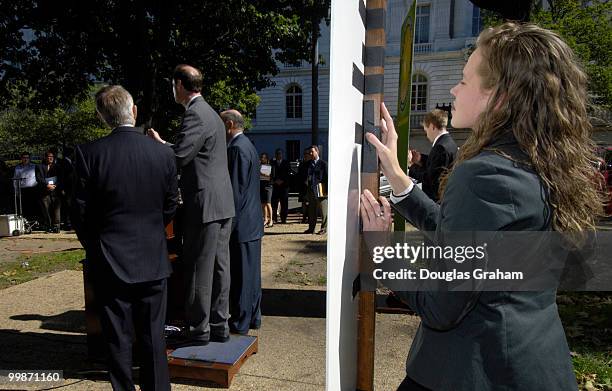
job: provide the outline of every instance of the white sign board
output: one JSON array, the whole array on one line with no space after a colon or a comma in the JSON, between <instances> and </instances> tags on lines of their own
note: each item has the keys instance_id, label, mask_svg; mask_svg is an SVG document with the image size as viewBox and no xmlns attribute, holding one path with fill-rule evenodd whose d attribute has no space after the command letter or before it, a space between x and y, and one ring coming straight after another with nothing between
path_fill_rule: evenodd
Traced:
<instances>
[{"instance_id":1,"label":"white sign board","mask_svg":"<svg viewBox=\"0 0 612 391\"><path fill-rule=\"evenodd\" d=\"M326 386L328 390L355 390L357 370L357 326L358 300L352 297L353 283L358 275L359 219L358 215L360 187L361 145L355 142L356 124L362 125L363 94L353 86L353 67L357 66L363 75L364 69L362 57L365 35L365 28L360 10L365 11L363 0L332 0L331 9L329 135L328 216L326 354Z\"/></svg>"}]
</instances>

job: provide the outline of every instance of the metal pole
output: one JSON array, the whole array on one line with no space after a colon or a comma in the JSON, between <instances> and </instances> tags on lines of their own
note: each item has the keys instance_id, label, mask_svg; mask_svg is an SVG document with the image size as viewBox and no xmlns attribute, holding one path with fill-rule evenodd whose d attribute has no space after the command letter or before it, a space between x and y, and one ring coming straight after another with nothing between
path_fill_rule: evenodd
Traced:
<instances>
[{"instance_id":1,"label":"metal pole","mask_svg":"<svg viewBox=\"0 0 612 391\"><path fill-rule=\"evenodd\" d=\"M312 91L311 102L312 143L312 145L318 145L318 135L319 131L318 126L318 64L319 60L318 49L318 45L319 25L317 20L313 20L311 58L311 71L312 75L311 80L311 87Z\"/></svg>"}]
</instances>

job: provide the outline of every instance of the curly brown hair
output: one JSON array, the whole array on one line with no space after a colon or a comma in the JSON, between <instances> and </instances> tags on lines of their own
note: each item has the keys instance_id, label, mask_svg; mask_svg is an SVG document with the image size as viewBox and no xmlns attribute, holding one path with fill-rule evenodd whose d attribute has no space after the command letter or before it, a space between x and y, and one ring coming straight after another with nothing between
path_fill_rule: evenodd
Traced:
<instances>
[{"instance_id":1,"label":"curly brown hair","mask_svg":"<svg viewBox=\"0 0 612 391\"><path fill-rule=\"evenodd\" d=\"M479 36L476 44L483 58L478 72L482 79L482 88L491 91L491 99L475 125L471 134L459 151L455 166L477 155L502 134L511 131L521 148L529 157L529 164L539 176L549 192L549 201L553 209L552 225L555 230L562 232L578 232L595 229L595 218L603 212L602 196L597 190L592 162L596 160L594 143L591 138L592 129L587 113L587 78L570 47L555 33L532 24L505 23L497 27L485 29ZM440 191L442 197L450 172L442 180Z\"/></svg>"}]
</instances>

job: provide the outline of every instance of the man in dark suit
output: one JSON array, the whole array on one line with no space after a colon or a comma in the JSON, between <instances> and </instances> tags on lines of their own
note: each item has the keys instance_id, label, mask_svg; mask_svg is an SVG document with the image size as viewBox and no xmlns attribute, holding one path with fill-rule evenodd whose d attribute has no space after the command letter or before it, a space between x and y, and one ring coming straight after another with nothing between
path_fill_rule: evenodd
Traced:
<instances>
[{"instance_id":1,"label":"man in dark suit","mask_svg":"<svg viewBox=\"0 0 612 391\"><path fill-rule=\"evenodd\" d=\"M301 208L302 216L301 223L307 223L308 209L308 203L306 199L309 163L311 159L310 152L310 148L306 148L303 154L303 158L300 163L298 167L297 177L297 181L299 185L299 200L301 203Z\"/></svg>"},{"instance_id":2,"label":"man in dark suit","mask_svg":"<svg viewBox=\"0 0 612 391\"><path fill-rule=\"evenodd\" d=\"M458 148L452 137L446 129L448 118L447 111L436 109L424 115L423 125L427 138L432 144L432 148L429 155L422 154L414 150L409 151L409 160L411 163L409 173L410 176L422 182L423 191L433 200L439 202L439 188L440 178L444 171L450 168L457 154Z\"/></svg>"},{"instance_id":3,"label":"man in dark suit","mask_svg":"<svg viewBox=\"0 0 612 391\"><path fill-rule=\"evenodd\" d=\"M64 146L62 152L62 157L57 159L56 162L61 169L63 176L62 196L61 213L61 219L67 231L72 229L70 218L71 202L73 197L72 193L74 186L74 167L73 162L74 148L68 146Z\"/></svg>"},{"instance_id":4,"label":"man in dark suit","mask_svg":"<svg viewBox=\"0 0 612 391\"><path fill-rule=\"evenodd\" d=\"M277 149L275 153L275 158L272 162L273 170L275 173L275 178L273 178L273 193L272 197L273 219L275 223L279 223L278 219L279 215L278 210L278 206L280 201L280 221L283 225L286 223L288 212L289 173L290 169L289 161L283 159L283 153L281 149Z\"/></svg>"},{"instance_id":5,"label":"man in dark suit","mask_svg":"<svg viewBox=\"0 0 612 391\"><path fill-rule=\"evenodd\" d=\"M230 330L235 333L247 334L249 329L259 329L261 322L261 313L260 309L261 295L261 239L264 233L261 222L263 218L260 200L260 165L257 152L253 144L244 134L244 121L242 116L237 110L228 110L221 113L227 131L226 135L228 143L227 153L228 157L228 165L232 187L236 214L233 220L230 244L231 277L230 298Z\"/></svg>"},{"instance_id":6,"label":"man in dark suit","mask_svg":"<svg viewBox=\"0 0 612 391\"><path fill-rule=\"evenodd\" d=\"M175 144L166 143L155 130L149 129L148 134L158 141L171 146L175 154L178 166L181 170L180 188L184 204L183 253L187 277L185 311L187 324L182 345L207 345L209 341L222 342L229 340L229 288L230 284L229 255L229 242L234 206L231 184L227 167L225 128L219 116L201 96L203 80L200 70L182 63L176 67L173 74L173 90L176 102L182 104L186 109L180 130Z\"/></svg>"},{"instance_id":7,"label":"man in dark suit","mask_svg":"<svg viewBox=\"0 0 612 391\"><path fill-rule=\"evenodd\" d=\"M60 229L61 215L61 205L62 201L61 196L62 190L64 185L63 180L63 173L61 168L55 161L55 154L52 150L48 150L45 155L45 159L36 168L35 175L40 194L40 206L42 215L46 226L47 232L55 233L59 233Z\"/></svg>"},{"instance_id":8,"label":"man in dark suit","mask_svg":"<svg viewBox=\"0 0 612 391\"><path fill-rule=\"evenodd\" d=\"M170 150L142 135L142 129L135 128L136 108L129 93L120 86L106 86L96 94L96 107L100 116L113 130L111 134L96 141L77 147L75 153L75 186L72 221L80 241L86 250L88 274L92 277L104 335L108 343L110 356L110 378L114 390L134 390L132 375L132 331L138 339L142 350L140 380L142 390L170 390L164 335L167 293L167 277L172 273L167 253L164 228L174 215L177 203L177 178L174 157Z\"/></svg>"},{"instance_id":9,"label":"man in dark suit","mask_svg":"<svg viewBox=\"0 0 612 391\"><path fill-rule=\"evenodd\" d=\"M318 211L320 211L322 216L321 228L317 234L322 235L326 233L327 219L327 163L319 158L319 150L318 146L314 145L309 148L310 160L307 173L307 178L306 199L308 202L308 220L309 228L303 233L314 233L316 225Z\"/></svg>"}]
</instances>

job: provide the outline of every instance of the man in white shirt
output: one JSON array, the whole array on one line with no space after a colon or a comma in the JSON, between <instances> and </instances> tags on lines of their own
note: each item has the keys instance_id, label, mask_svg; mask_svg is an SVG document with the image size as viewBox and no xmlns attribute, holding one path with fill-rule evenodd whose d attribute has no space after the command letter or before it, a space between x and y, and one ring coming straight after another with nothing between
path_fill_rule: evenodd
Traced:
<instances>
[{"instance_id":1,"label":"man in white shirt","mask_svg":"<svg viewBox=\"0 0 612 391\"><path fill-rule=\"evenodd\" d=\"M16 166L15 167L13 178L20 179L19 181L15 180L13 183L16 193L20 187L21 189L21 198L24 218L32 219L37 216L36 210L37 198L37 183L35 173L36 166L30 160L30 152L23 152L21 155L21 163Z\"/></svg>"},{"instance_id":2,"label":"man in white shirt","mask_svg":"<svg viewBox=\"0 0 612 391\"><path fill-rule=\"evenodd\" d=\"M412 177L423 182L423 190L433 201L439 202L439 197L438 192L439 188L440 178L444 171L450 168L456 156L458 148L452 137L446 129L448 118L447 111L436 109L425 115L422 125L428 139L432 144L432 149L428 155L419 152L415 150L411 150L409 154L410 167L409 174Z\"/></svg>"}]
</instances>

